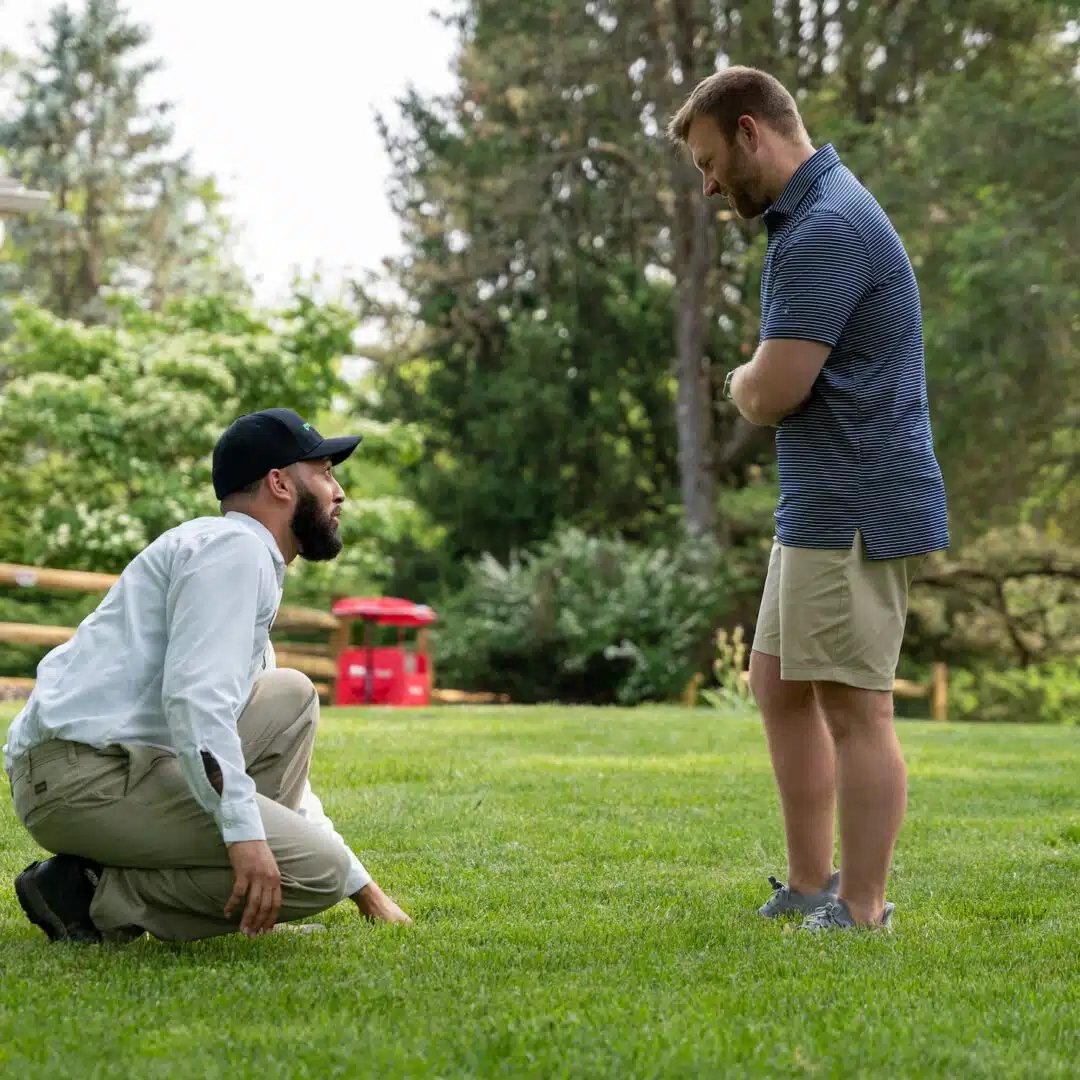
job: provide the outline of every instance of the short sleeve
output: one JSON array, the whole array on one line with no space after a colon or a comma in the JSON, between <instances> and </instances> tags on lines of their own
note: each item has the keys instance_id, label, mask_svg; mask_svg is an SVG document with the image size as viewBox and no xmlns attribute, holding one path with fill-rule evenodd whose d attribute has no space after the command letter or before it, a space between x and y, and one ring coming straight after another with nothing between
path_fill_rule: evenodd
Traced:
<instances>
[{"instance_id":1,"label":"short sleeve","mask_svg":"<svg viewBox=\"0 0 1080 1080\"><path fill-rule=\"evenodd\" d=\"M859 302L871 289L873 282L869 256L864 242L850 223L835 214L812 214L796 225L777 251L770 273L767 309L764 316L762 338L800 339L835 346Z\"/></svg>"}]
</instances>

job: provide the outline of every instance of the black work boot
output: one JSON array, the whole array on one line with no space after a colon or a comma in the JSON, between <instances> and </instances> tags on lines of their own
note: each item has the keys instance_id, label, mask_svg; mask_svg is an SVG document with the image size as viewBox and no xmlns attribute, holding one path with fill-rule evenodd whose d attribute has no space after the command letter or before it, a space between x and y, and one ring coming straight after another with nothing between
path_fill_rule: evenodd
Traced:
<instances>
[{"instance_id":1,"label":"black work boot","mask_svg":"<svg viewBox=\"0 0 1080 1080\"><path fill-rule=\"evenodd\" d=\"M91 860L71 855L58 855L49 859L32 863L15 878L15 889L19 902L30 921L42 929L51 941L100 942L103 937L90 919L90 907L103 867Z\"/></svg>"}]
</instances>

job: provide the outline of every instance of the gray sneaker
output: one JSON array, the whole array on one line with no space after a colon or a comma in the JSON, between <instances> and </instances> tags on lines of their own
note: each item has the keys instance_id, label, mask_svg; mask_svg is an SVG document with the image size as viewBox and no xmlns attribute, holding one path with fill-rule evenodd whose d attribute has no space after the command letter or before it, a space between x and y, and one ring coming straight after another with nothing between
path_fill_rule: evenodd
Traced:
<instances>
[{"instance_id":1,"label":"gray sneaker","mask_svg":"<svg viewBox=\"0 0 1080 1080\"><path fill-rule=\"evenodd\" d=\"M839 883L839 872L831 876L825 889L821 892L806 894L793 890L772 876L768 879L773 888L773 893L767 902L758 909L758 914L767 918L775 918L792 914L808 916L828 902L835 899Z\"/></svg>"},{"instance_id":2,"label":"gray sneaker","mask_svg":"<svg viewBox=\"0 0 1080 1080\"><path fill-rule=\"evenodd\" d=\"M895 907L894 903L886 903L880 920L876 927L861 927L855 922L845 901L835 897L808 915L798 929L812 932L821 931L857 929L872 929L891 930L891 920Z\"/></svg>"}]
</instances>

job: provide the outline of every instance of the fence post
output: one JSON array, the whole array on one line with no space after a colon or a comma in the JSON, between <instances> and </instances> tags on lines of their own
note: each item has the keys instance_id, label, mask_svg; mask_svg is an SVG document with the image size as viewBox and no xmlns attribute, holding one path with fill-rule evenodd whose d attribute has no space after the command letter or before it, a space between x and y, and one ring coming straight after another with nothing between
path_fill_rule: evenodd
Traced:
<instances>
[{"instance_id":1,"label":"fence post","mask_svg":"<svg viewBox=\"0 0 1080 1080\"><path fill-rule=\"evenodd\" d=\"M329 654L335 665L338 666L340 654L350 647L351 641L351 627L348 621L344 619L340 619L335 629L330 632L329 639ZM337 674L330 682L329 704L335 704L338 678Z\"/></svg>"},{"instance_id":2,"label":"fence post","mask_svg":"<svg viewBox=\"0 0 1080 1080\"><path fill-rule=\"evenodd\" d=\"M931 714L933 721L947 722L948 714L948 679L947 664L943 662L934 662L932 666L931 683Z\"/></svg>"}]
</instances>

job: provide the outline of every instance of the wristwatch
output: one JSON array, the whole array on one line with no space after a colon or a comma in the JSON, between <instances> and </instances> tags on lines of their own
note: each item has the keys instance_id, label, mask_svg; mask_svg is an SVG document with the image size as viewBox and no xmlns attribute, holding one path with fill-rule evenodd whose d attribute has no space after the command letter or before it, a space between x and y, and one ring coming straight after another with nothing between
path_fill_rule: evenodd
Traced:
<instances>
[{"instance_id":1,"label":"wristwatch","mask_svg":"<svg viewBox=\"0 0 1080 1080\"><path fill-rule=\"evenodd\" d=\"M722 395L725 400L732 400L731 390L731 386L736 369L732 369L726 374L722 390Z\"/></svg>"}]
</instances>

